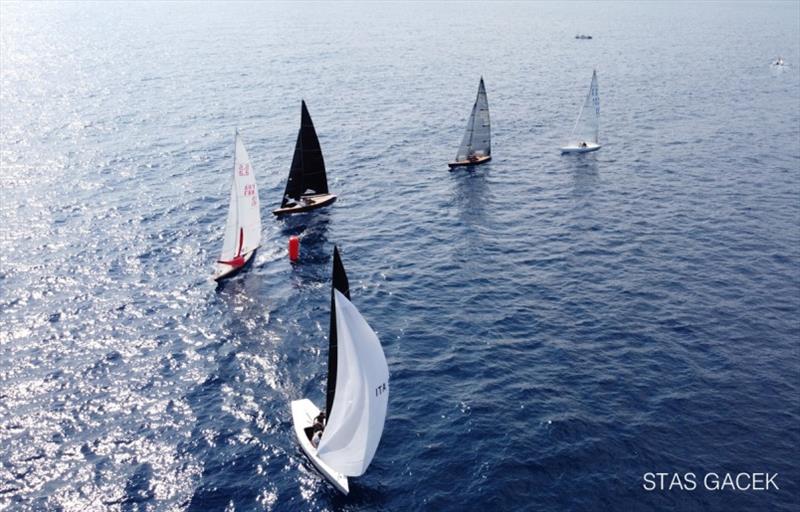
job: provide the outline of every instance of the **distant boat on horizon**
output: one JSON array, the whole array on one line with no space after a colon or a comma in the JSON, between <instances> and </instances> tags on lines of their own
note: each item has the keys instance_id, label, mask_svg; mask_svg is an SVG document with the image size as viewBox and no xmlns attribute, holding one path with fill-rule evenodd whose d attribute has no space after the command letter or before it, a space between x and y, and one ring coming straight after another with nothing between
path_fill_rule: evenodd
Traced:
<instances>
[{"instance_id":1,"label":"distant boat on horizon","mask_svg":"<svg viewBox=\"0 0 800 512\"><path fill-rule=\"evenodd\" d=\"M454 161L447 164L451 170L456 167L478 165L491 160L491 134L489 108L483 77L481 76L476 99L472 109L462 141Z\"/></svg>"},{"instance_id":2,"label":"distant boat on horizon","mask_svg":"<svg viewBox=\"0 0 800 512\"><path fill-rule=\"evenodd\" d=\"M598 150L602 147L599 143L599 112L600 108L599 97L599 89L596 70L593 73L589 91L580 109L575 123L566 145L561 148L562 153L584 153Z\"/></svg>"},{"instance_id":3,"label":"distant boat on horizon","mask_svg":"<svg viewBox=\"0 0 800 512\"><path fill-rule=\"evenodd\" d=\"M276 216L305 212L333 204L337 196L329 193L325 166L320 144L311 118L303 99L301 103L301 125L298 135L294 154L280 208L273 211Z\"/></svg>"},{"instance_id":4,"label":"distant boat on horizon","mask_svg":"<svg viewBox=\"0 0 800 512\"><path fill-rule=\"evenodd\" d=\"M363 475L373 459L382 435L388 406L388 366L378 337L350 300L348 279L338 251L334 246L328 348L328 371L325 407L323 414L308 398L292 401L291 408L294 430L302 450L320 472L342 493L349 494L348 476L353 477Z\"/></svg>"},{"instance_id":5,"label":"distant boat on horizon","mask_svg":"<svg viewBox=\"0 0 800 512\"><path fill-rule=\"evenodd\" d=\"M254 171L240 134L237 129L235 133L235 151L229 208L225 229L222 249L213 278L217 281L234 276L250 262L260 244L261 234L261 221L259 200Z\"/></svg>"},{"instance_id":6,"label":"distant boat on horizon","mask_svg":"<svg viewBox=\"0 0 800 512\"><path fill-rule=\"evenodd\" d=\"M579 34L575 36L575 39L592 39L592 36L590 35L583 35Z\"/></svg>"}]
</instances>

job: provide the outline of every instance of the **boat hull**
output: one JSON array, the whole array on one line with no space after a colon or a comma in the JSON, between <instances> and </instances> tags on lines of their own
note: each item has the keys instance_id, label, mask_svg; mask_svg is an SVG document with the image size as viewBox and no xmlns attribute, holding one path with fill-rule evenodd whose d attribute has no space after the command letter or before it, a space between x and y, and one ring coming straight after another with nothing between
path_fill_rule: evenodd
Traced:
<instances>
[{"instance_id":1,"label":"boat hull","mask_svg":"<svg viewBox=\"0 0 800 512\"><path fill-rule=\"evenodd\" d=\"M310 203L281 208L274 210L272 213L277 216L286 215L297 213L301 213L309 211L329 205L336 201L337 196L332 194L315 194L317 195L302 196L303 199L310 201Z\"/></svg>"},{"instance_id":2,"label":"boat hull","mask_svg":"<svg viewBox=\"0 0 800 512\"><path fill-rule=\"evenodd\" d=\"M473 161L468 160L462 161L457 161L448 163L449 168L452 169L460 167L465 167L483 164L491 160L491 155L487 155L479 158Z\"/></svg>"},{"instance_id":3,"label":"boat hull","mask_svg":"<svg viewBox=\"0 0 800 512\"><path fill-rule=\"evenodd\" d=\"M213 281L220 281L224 279L231 278L249 266L257 249L255 249L244 255L244 262L242 265L236 266L218 262L217 264L217 268L213 276Z\"/></svg>"},{"instance_id":4,"label":"boat hull","mask_svg":"<svg viewBox=\"0 0 800 512\"><path fill-rule=\"evenodd\" d=\"M598 144L591 143L587 143L587 147L573 146L566 146L560 148L562 154L575 153L586 153L595 151L599 150L602 146Z\"/></svg>"},{"instance_id":5,"label":"boat hull","mask_svg":"<svg viewBox=\"0 0 800 512\"><path fill-rule=\"evenodd\" d=\"M291 402L291 409L295 433L301 448L305 454L321 474L326 477L335 488L346 495L350 492L347 477L335 471L316 455L317 451L306 434L305 429L313 426L314 420L320 411L309 399L302 399Z\"/></svg>"}]
</instances>

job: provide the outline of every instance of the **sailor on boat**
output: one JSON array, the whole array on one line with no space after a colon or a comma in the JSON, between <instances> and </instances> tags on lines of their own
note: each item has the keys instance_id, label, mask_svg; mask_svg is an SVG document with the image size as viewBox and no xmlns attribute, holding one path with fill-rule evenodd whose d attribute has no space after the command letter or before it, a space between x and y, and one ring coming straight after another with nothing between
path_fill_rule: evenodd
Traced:
<instances>
[{"instance_id":1,"label":"sailor on boat","mask_svg":"<svg viewBox=\"0 0 800 512\"><path fill-rule=\"evenodd\" d=\"M293 198L287 195L285 197L288 205L292 205L305 206L309 205L313 203L313 201L305 197Z\"/></svg>"},{"instance_id":2,"label":"sailor on boat","mask_svg":"<svg viewBox=\"0 0 800 512\"><path fill-rule=\"evenodd\" d=\"M311 442L314 447L317 448L323 433L325 425L325 420L326 416L324 411L321 411L317 417L315 417L314 422L312 427L313 435L311 439Z\"/></svg>"}]
</instances>

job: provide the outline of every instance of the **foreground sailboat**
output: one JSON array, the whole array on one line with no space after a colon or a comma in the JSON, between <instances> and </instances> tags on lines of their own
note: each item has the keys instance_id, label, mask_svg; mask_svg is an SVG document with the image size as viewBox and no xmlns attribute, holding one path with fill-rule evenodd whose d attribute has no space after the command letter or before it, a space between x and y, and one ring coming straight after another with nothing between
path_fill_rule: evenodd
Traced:
<instances>
[{"instance_id":1,"label":"foreground sailboat","mask_svg":"<svg viewBox=\"0 0 800 512\"><path fill-rule=\"evenodd\" d=\"M601 146L598 141L599 131L599 92L596 69L593 73L590 89L580 110L567 144L561 148L562 153L584 153L599 150Z\"/></svg>"},{"instance_id":2,"label":"foreground sailboat","mask_svg":"<svg viewBox=\"0 0 800 512\"><path fill-rule=\"evenodd\" d=\"M298 135L294 154L286 187L280 208L273 211L275 215L298 213L304 212L332 204L336 200L336 196L329 193L324 161L316 132L304 101L301 102L301 125Z\"/></svg>"},{"instance_id":3,"label":"foreground sailboat","mask_svg":"<svg viewBox=\"0 0 800 512\"><path fill-rule=\"evenodd\" d=\"M481 76L477 96L470 115L466 130L454 162L447 163L451 169L462 166L477 165L491 160L491 141L489 107L483 79Z\"/></svg>"},{"instance_id":4,"label":"foreground sailboat","mask_svg":"<svg viewBox=\"0 0 800 512\"><path fill-rule=\"evenodd\" d=\"M213 278L218 281L236 274L250 262L260 244L261 232L261 224L259 200L254 171L240 135L237 129L235 136L235 152L233 174L230 195L230 202L222 249Z\"/></svg>"},{"instance_id":5,"label":"foreground sailboat","mask_svg":"<svg viewBox=\"0 0 800 512\"><path fill-rule=\"evenodd\" d=\"M388 368L384 353L376 335L349 299L349 284L337 247L334 252L331 304L326 405L327 423L318 408L307 398L291 402L291 408L295 432L302 449L318 470L340 491L346 495L349 491L347 476L360 476L365 472L374 456L382 434L388 405Z\"/></svg>"}]
</instances>

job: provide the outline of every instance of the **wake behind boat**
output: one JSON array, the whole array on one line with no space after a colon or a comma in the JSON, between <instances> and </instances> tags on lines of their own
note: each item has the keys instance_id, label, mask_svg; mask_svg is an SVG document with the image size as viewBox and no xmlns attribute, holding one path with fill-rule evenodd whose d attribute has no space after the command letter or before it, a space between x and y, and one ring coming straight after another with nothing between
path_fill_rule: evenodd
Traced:
<instances>
[{"instance_id":1,"label":"wake behind boat","mask_svg":"<svg viewBox=\"0 0 800 512\"><path fill-rule=\"evenodd\" d=\"M487 97L483 79L481 76L477 96L470 115L466 130L454 161L447 164L451 170L456 167L478 165L491 160L491 139L490 118Z\"/></svg>"},{"instance_id":2,"label":"wake behind boat","mask_svg":"<svg viewBox=\"0 0 800 512\"><path fill-rule=\"evenodd\" d=\"M348 476L360 476L366 471L374 456L382 434L388 406L388 368L384 353L377 336L350 300L348 280L337 248L334 248L333 275L332 279L327 388L325 409L322 413L309 399L291 401L291 409L295 433L301 448L317 469L343 494L349 493Z\"/></svg>"},{"instance_id":3,"label":"wake behind boat","mask_svg":"<svg viewBox=\"0 0 800 512\"><path fill-rule=\"evenodd\" d=\"M273 211L276 216L288 214L305 212L332 204L336 199L335 195L329 193L324 161L319 142L314 126L304 101L301 102L301 125L298 135L294 154L286 187L280 208Z\"/></svg>"},{"instance_id":4,"label":"wake behind boat","mask_svg":"<svg viewBox=\"0 0 800 512\"><path fill-rule=\"evenodd\" d=\"M583 153L595 151L603 147L598 143L599 135L599 90L596 70L592 74L592 79L589 91L581 108L572 131L569 137L569 142L564 146L560 148L562 153Z\"/></svg>"},{"instance_id":5,"label":"wake behind boat","mask_svg":"<svg viewBox=\"0 0 800 512\"><path fill-rule=\"evenodd\" d=\"M237 129L235 136L235 154L229 206L222 249L213 278L217 281L233 276L243 269L251 260L260 244L261 230L260 210L258 192L255 180L255 174L243 142Z\"/></svg>"}]
</instances>

